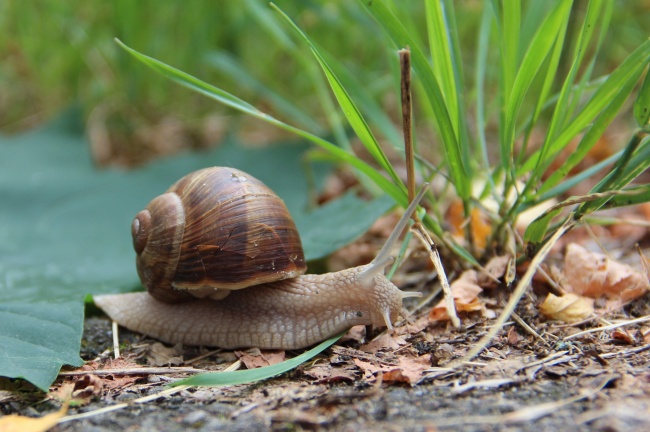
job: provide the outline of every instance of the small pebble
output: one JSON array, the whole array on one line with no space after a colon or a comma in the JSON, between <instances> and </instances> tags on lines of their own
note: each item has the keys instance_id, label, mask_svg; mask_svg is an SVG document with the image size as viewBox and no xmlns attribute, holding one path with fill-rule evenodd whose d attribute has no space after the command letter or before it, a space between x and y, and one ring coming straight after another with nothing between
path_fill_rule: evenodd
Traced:
<instances>
[{"instance_id":1,"label":"small pebble","mask_svg":"<svg viewBox=\"0 0 650 432\"><path fill-rule=\"evenodd\" d=\"M197 424L205 422L208 417L208 413L202 410L194 411L187 415L182 419L182 423L191 426L196 426Z\"/></svg>"}]
</instances>

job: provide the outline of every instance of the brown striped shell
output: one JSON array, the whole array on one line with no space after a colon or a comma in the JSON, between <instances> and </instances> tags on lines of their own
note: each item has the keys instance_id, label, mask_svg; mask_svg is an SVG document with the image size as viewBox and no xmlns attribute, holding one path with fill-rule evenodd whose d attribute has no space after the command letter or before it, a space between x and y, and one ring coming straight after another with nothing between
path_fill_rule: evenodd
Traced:
<instances>
[{"instance_id":1,"label":"brown striped shell","mask_svg":"<svg viewBox=\"0 0 650 432\"><path fill-rule=\"evenodd\" d=\"M166 193L153 199L145 209L136 215L131 227L138 271L141 281L152 296L161 301L172 302L193 297L223 298L232 290L269 282L296 277L307 270L298 231L283 201L263 183L246 173L232 168L214 167L190 173L172 185Z\"/></svg>"}]
</instances>

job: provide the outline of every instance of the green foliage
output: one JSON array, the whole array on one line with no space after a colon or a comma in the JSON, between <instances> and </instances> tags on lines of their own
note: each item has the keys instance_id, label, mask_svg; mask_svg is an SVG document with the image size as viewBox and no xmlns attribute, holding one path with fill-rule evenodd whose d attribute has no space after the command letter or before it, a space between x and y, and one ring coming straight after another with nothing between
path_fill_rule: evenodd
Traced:
<instances>
[{"instance_id":1,"label":"green foliage","mask_svg":"<svg viewBox=\"0 0 650 432\"><path fill-rule=\"evenodd\" d=\"M174 382L173 386L187 385L192 386L212 386L235 385L248 383L267 379L276 376L293 369L311 359L332 345L340 339L342 335L337 335L323 342L311 349L295 357L273 365L254 369L228 372L217 372L200 374L186 379Z\"/></svg>"},{"instance_id":2,"label":"green foliage","mask_svg":"<svg viewBox=\"0 0 650 432\"><path fill-rule=\"evenodd\" d=\"M10 138L0 136L0 160L4 161L0 175L0 195L4 204L0 207L0 376L24 378L46 391L63 364L80 365L79 351L83 324L84 298L89 294L131 291L138 286L129 228L133 216L180 177L194 170L208 166L226 164L237 167L261 179L281 196L294 216L302 233L305 253L309 259L318 259L328 255L363 234L375 220L393 204L391 200L362 201L351 193L320 208L313 208L305 172L304 153L309 147L295 143L260 149L243 149L230 142L211 152L187 155L157 162L137 171L96 170L91 165L86 141L79 123L79 111L72 110L57 121L40 130ZM313 164L310 177L319 186L328 170L323 164ZM282 175L278 175L277 166L282 166ZM323 232L340 234L324 236Z\"/></svg>"},{"instance_id":3,"label":"green foliage","mask_svg":"<svg viewBox=\"0 0 650 432\"><path fill-rule=\"evenodd\" d=\"M410 47L417 80L415 100L427 100L429 106L421 112L434 126L444 150L444 159L438 170L446 174L456 195L463 200L466 216L487 195L500 204L489 217L496 222L493 247L499 245L508 225L514 225L520 213L568 190L571 186L599 173L592 168L574 171L614 120L624 110L650 59L650 41L643 42L623 60L601 77L594 78L599 54L607 48L607 33L616 10L612 2L593 0L582 9L570 0L547 3L493 2L485 4L479 29L474 87L464 74L461 60L475 53L461 45L460 24L454 1L425 1L424 29L387 1L360 2L389 37L388 50ZM406 205L403 185L384 153L369 125L380 123L366 116L380 116L376 107L353 80L345 79L352 75L340 61L329 55L280 8L272 5L279 12L273 30L294 57L305 63L304 51L289 40L294 34L313 55L315 64L319 65L345 118L374 161L376 169L362 161L347 146L339 147L296 127L255 110L252 105L226 92L126 47L132 55L176 81L200 91L225 104L310 139L341 161L349 163L402 206ZM594 194L625 188L643 169L627 169L623 175L619 157L628 156L641 161L643 151L637 148L634 153L622 152L597 166L601 170L615 163L610 174L621 180L598 185ZM444 243L467 261L476 262L465 248L444 234L439 221L427 216L425 223ZM552 217L543 214L530 228L524 239L537 244L549 235ZM647 87L644 83L635 105L636 120L641 124L646 120ZM561 167L554 168L553 163L575 139L580 141ZM594 211L605 203L602 199L585 203L575 217ZM496 142L488 143L486 129L496 124L498 131ZM484 190L473 190L478 178L490 178ZM434 172L421 163L422 176L428 179ZM468 115L474 105L478 116L473 125ZM433 150L419 143L421 153L432 154ZM472 156L472 148L479 148L482 159ZM474 101L465 94L475 87L476 96ZM280 31L282 20L288 23L286 35ZM490 159L491 147L499 149L496 158ZM543 136L542 141L533 142L532 136ZM353 93L364 105L356 104ZM265 13L266 23L274 19ZM379 171L384 171L391 180L387 180ZM295 123L305 123L299 116Z\"/></svg>"}]
</instances>

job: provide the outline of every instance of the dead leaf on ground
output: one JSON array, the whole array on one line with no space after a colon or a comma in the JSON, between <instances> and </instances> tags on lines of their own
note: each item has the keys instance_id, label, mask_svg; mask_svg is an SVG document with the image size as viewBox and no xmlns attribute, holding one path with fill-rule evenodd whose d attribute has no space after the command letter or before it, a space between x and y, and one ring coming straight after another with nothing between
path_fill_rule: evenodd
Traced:
<instances>
[{"instance_id":1,"label":"dead leaf on ground","mask_svg":"<svg viewBox=\"0 0 650 432\"><path fill-rule=\"evenodd\" d=\"M174 366L182 364L184 360L182 355L183 351L182 345L177 345L173 347L167 347L159 342L154 342L149 348L147 355L147 361L150 366Z\"/></svg>"},{"instance_id":2,"label":"dead leaf on ground","mask_svg":"<svg viewBox=\"0 0 650 432\"><path fill-rule=\"evenodd\" d=\"M498 285L495 279L500 279L505 275L509 265L513 259L510 255L495 256L483 267L486 273L482 272L477 274L477 282L480 287L485 288L496 288Z\"/></svg>"},{"instance_id":3,"label":"dead leaf on ground","mask_svg":"<svg viewBox=\"0 0 650 432\"><path fill-rule=\"evenodd\" d=\"M243 362L247 369L253 369L272 365L281 362L285 360L285 350L266 350L262 351L257 348L253 348L245 351L235 351L235 355Z\"/></svg>"},{"instance_id":4,"label":"dead leaf on ground","mask_svg":"<svg viewBox=\"0 0 650 432\"><path fill-rule=\"evenodd\" d=\"M376 339L368 343L361 346L360 348L362 351L371 353L375 354L380 351L384 351L388 350L390 351L394 351L408 344L402 335L385 333Z\"/></svg>"},{"instance_id":5,"label":"dead leaf on ground","mask_svg":"<svg viewBox=\"0 0 650 432\"><path fill-rule=\"evenodd\" d=\"M421 381L424 377L425 371L431 367L431 354L426 354L421 356L407 355L402 355L397 358L398 365L378 364L355 358L354 362L364 373L366 381L379 372L383 373L383 382L396 382L414 385Z\"/></svg>"},{"instance_id":6,"label":"dead leaf on ground","mask_svg":"<svg viewBox=\"0 0 650 432\"><path fill-rule=\"evenodd\" d=\"M578 322L583 320L590 316L593 312L593 300L572 293L568 293L560 297L550 293L540 307L540 312L547 317L553 319L569 323Z\"/></svg>"},{"instance_id":7,"label":"dead leaf on ground","mask_svg":"<svg viewBox=\"0 0 650 432\"><path fill-rule=\"evenodd\" d=\"M480 250L484 250L487 245L487 240L492 232L492 224L488 223L487 219L481 210L477 208L473 208L470 214L469 221L465 216L463 204L461 200L455 200L450 205L447 210L445 217L452 227L451 234L460 240L465 239L465 226L469 223L475 246Z\"/></svg>"},{"instance_id":8,"label":"dead leaf on ground","mask_svg":"<svg viewBox=\"0 0 650 432\"><path fill-rule=\"evenodd\" d=\"M68 407L66 402L59 411L49 414L39 418L34 418L22 416L14 414L5 416L0 419L0 431L7 432L44 432L55 426L60 418L61 418L67 413Z\"/></svg>"},{"instance_id":9,"label":"dead leaf on ground","mask_svg":"<svg viewBox=\"0 0 650 432\"><path fill-rule=\"evenodd\" d=\"M459 312L486 311L484 302L478 298L478 294L482 292L482 288L478 284L477 273L473 270L467 270L461 274L461 276L451 284L451 292L454 299L456 310ZM444 300L442 300L432 309L428 316L430 321L438 321L449 320L446 310Z\"/></svg>"},{"instance_id":10,"label":"dead leaf on ground","mask_svg":"<svg viewBox=\"0 0 650 432\"><path fill-rule=\"evenodd\" d=\"M611 300L605 309L611 309L642 296L650 289L650 284L646 275L633 269L629 266L613 260L602 254L588 251L578 244L572 243L567 246L564 264L564 272L568 285L567 290L577 294L593 298L605 297Z\"/></svg>"},{"instance_id":11,"label":"dead leaf on ground","mask_svg":"<svg viewBox=\"0 0 650 432\"><path fill-rule=\"evenodd\" d=\"M352 365L345 365L341 367L334 367L331 365L317 365L303 371L304 374L313 378L319 383L325 383L343 381L347 381L354 382L357 376L357 372Z\"/></svg>"}]
</instances>

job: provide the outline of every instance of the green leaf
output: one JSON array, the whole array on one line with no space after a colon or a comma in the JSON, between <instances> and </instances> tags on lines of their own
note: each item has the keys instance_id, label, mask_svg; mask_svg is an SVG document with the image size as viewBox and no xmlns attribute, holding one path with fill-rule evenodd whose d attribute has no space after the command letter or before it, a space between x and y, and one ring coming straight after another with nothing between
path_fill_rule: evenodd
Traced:
<instances>
[{"instance_id":1,"label":"green leaf","mask_svg":"<svg viewBox=\"0 0 650 432\"><path fill-rule=\"evenodd\" d=\"M227 372L218 372L199 374L186 379L174 382L171 386L179 386L183 385L194 386L211 386L234 385L243 384L267 379L281 374L297 367L301 364L311 359L332 345L341 338L342 335L336 335L297 357L269 366L247 370Z\"/></svg>"},{"instance_id":2,"label":"green leaf","mask_svg":"<svg viewBox=\"0 0 650 432\"><path fill-rule=\"evenodd\" d=\"M83 360L78 356L83 326L83 301L35 303L25 303L4 301L0 305L0 376L26 379L46 393L56 377L62 365L82 366Z\"/></svg>"},{"instance_id":3,"label":"green leaf","mask_svg":"<svg viewBox=\"0 0 650 432\"><path fill-rule=\"evenodd\" d=\"M301 236L306 255L308 261L323 257L347 244L355 240L367 231L368 227L367 220L374 221L391 208L395 204L389 197L384 196L371 201L362 201L353 193L347 193L340 198L317 209L307 214L297 215L294 219Z\"/></svg>"},{"instance_id":4,"label":"green leaf","mask_svg":"<svg viewBox=\"0 0 650 432\"><path fill-rule=\"evenodd\" d=\"M63 364L79 365L79 345L82 331L83 299L88 293L95 294L130 291L139 285L134 263L134 255L129 229L132 217L154 197L162 193L179 178L192 171L209 166L233 166L250 173L264 182L282 197L309 240L312 229L333 232L342 231L342 221L333 216L327 217L327 209L309 213L309 192L303 155L310 147L304 144L277 145L262 149L245 149L235 146L232 141L225 142L216 150L199 154L189 154L156 162L136 171L94 170L77 111L71 110L58 120L42 129L10 138L0 137L0 160L4 162L0 177L0 288L0 375L25 378L45 390ZM347 236L348 243L369 227L380 213L390 207L392 201L386 197L369 203L350 195L341 202L334 201L329 205L352 220ZM305 245L305 255L314 259L329 254L346 242L346 238L333 236L332 241L313 244L308 240ZM313 182L318 186L322 183L329 166L311 165Z\"/></svg>"}]
</instances>

